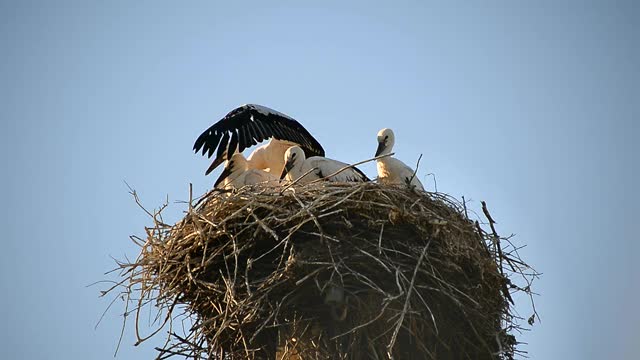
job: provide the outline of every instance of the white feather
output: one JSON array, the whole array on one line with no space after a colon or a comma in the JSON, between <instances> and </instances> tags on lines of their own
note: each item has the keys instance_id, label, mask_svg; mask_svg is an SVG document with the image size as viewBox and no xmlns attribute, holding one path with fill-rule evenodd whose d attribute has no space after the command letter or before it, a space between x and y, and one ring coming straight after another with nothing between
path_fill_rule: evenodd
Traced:
<instances>
[{"instance_id":1,"label":"white feather","mask_svg":"<svg viewBox=\"0 0 640 360\"><path fill-rule=\"evenodd\" d=\"M414 171L414 170L401 161L390 156L388 156L377 160L378 181L383 184L392 185L403 185L408 186L424 192L424 188ZM379 150L375 156L390 154L392 152L395 141L394 132L390 129L386 128L379 131L377 137L379 145Z\"/></svg>"},{"instance_id":2,"label":"white feather","mask_svg":"<svg viewBox=\"0 0 640 360\"><path fill-rule=\"evenodd\" d=\"M303 150L297 146L293 146L287 150L284 156L285 161L290 167L286 174L287 181L294 181L304 175L297 183L300 184L305 184L317 179L328 176L349 165L343 162L323 157L313 156L315 157L306 158ZM326 179L327 181L338 182L360 182L369 180L362 174L353 168L349 168Z\"/></svg>"},{"instance_id":3,"label":"white feather","mask_svg":"<svg viewBox=\"0 0 640 360\"><path fill-rule=\"evenodd\" d=\"M275 176L280 175L283 169L285 160L284 159L284 155L287 149L295 144L290 142L278 140L272 137L268 144L258 147L251 153L247 159L249 169L258 169L266 171Z\"/></svg>"},{"instance_id":4,"label":"white feather","mask_svg":"<svg viewBox=\"0 0 640 360\"><path fill-rule=\"evenodd\" d=\"M247 185L256 185L260 184L269 187L275 187L279 186L279 181L278 177L265 171L257 169L248 169L248 162L241 153L235 153L230 160L225 162L225 171L229 171L231 167L230 173L215 187L227 189L238 189Z\"/></svg>"}]
</instances>

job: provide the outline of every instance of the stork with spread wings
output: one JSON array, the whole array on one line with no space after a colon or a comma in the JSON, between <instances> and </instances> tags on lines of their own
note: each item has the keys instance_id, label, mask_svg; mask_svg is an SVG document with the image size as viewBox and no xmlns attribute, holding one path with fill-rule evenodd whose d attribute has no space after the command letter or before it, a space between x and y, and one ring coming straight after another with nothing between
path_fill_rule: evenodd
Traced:
<instances>
[{"instance_id":1,"label":"stork with spread wings","mask_svg":"<svg viewBox=\"0 0 640 360\"><path fill-rule=\"evenodd\" d=\"M304 152L307 157L325 155L325 151L316 139L296 120L275 110L257 104L247 104L230 111L225 117L211 126L198 137L193 148L196 153L202 150L202 155L206 154L209 158L215 153L215 159L205 173L207 175L226 160L230 160L234 153L241 152L250 147L268 139L272 139L269 143L254 150L247 159L248 169L260 169L275 175L280 175L284 167L284 155L287 149L292 146L299 146Z\"/></svg>"}]
</instances>

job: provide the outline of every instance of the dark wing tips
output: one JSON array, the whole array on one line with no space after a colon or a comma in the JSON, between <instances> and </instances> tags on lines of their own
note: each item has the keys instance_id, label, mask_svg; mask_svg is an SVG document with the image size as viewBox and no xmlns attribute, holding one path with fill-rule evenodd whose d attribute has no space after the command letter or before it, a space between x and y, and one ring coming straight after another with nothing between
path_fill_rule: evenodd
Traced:
<instances>
[{"instance_id":1,"label":"dark wing tips","mask_svg":"<svg viewBox=\"0 0 640 360\"><path fill-rule=\"evenodd\" d=\"M305 154L305 158L309 158L315 156L322 156L320 155L319 155L314 151L306 147L301 147Z\"/></svg>"},{"instance_id":2,"label":"dark wing tips","mask_svg":"<svg viewBox=\"0 0 640 360\"><path fill-rule=\"evenodd\" d=\"M316 139L299 123L294 119L275 110L256 104L245 104L228 112L222 119L210 127L199 136L194 143L193 150L197 153L202 149L202 155L206 154L210 158L215 152L217 157L208 171L212 170L226 159L231 157L236 149L241 152L247 148L273 137L279 140L290 141L297 143L302 147L307 157L316 156L325 156L325 151Z\"/></svg>"},{"instance_id":3,"label":"dark wing tips","mask_svg":"<svg viewBox=\"0 0 640 360\"><path fill-rule=\"evenodd\" d=\"M197 153L202 147L203 151L203 156L206 151L207 146L204 145L208 142L208 138L213 134L210 134L210 128L209 128L198 137L195 142L193 148L194 152Z\"/></svg>"},{"instance_id":4,"label":"dark wing tips","mask_svg":"<svg viewBox=\"0 0 640 360\"><path fill-rule=\"evenodd\" d=\"M265 133L265 138L273 137L279 140L290 141L297 143L304 149L309 150L312 156L325 156L324 150L317 140L297 121L293 118L283 113L260 105L252 104L244 105L252 111L255 120L250 124L259 126Z\"/></svg>"},{"instance_id":5,"label":"dark wing tips","mask_svg":"<svg viewBox=\"0 0 640 360\"><path fill-rule=\"evenodd\" d=\"M231 138L228 144L227 151L227 159L229 160L233 154L234 154L238 147L239 141L239 137L238 130L232 130L231 133Z\"/></svg>"},{"instance_id":6,"label":"dark wing tips","mask_svg":"<svg viewBox=\"0 0 640 360\"><path fill-rule=\"evenodd\" d=\"M252 125L254 124L248 124L247 127L247 129L250 135L253 140L252 141L253 145L254 145L262 141L261 138L261 137L255 126Z\"/></svg>"},{"instance_id":7,"label":"dark wing tips","mask_svg":"<svg viewBox=\"0 0 640 360\"><path fill-rule=\"evenodd\" d=\"M194 144L193 149L196 154L202 149L202 155L207 154L208 157L211 157L220 140L221 134L216 132L215 130L209 130L209 129L201 134L197 139Z\"/></svg>"},{"instance_id":8,"label":"dark wing tips","mask_svg":"<svg viewBox=\"0 0 640 360\"><path fill-rule=\"evenodd\" d=\"M276 115L272 115L273 117L272 122L270 122L274 137L279 140L286 140L294 142L300 145L305 150L305 154L311 156L325 156L324 150L317 140L297 121L289 117L285 117Z\"/></svg>"},{"instance_id":9,"label":"dark wing tips","mask_svg":"<svg viewBox=\"0 0 640 360\"><path fill-rule=\"evenodd\" d=\"M251 146L252 146L252 139L250 135L249 136L248 127L244 126L239 129L238 128L239 139L238 152L242 153L245 149Z\"/></svg>"},{"instance_id":10,"label":"dark wing tips","mask_svg":"<svg viewBox=\"0 0 640 360\"><path fill-rule=\"evenodd\" d=\"M226 153L230 136L228 132L224 132L224 133L219 146L218 145L216 156L216 160L219 159L223 159L225 153Z\"/></svg>"},{"instance_id":11,"label":"dark wing tips","mask_svg":"<svg viewBox=\"0 0 640 360\"><path fill-rule=\"evenodd\" d=\"M354 171L358 173L359 174L361 178L360 181L366 182L370 182L371 181L361 170L354 166L352 167L354 170Z\"/></svg>"},{"instance_id":12,"label":"dark wing tips","mask_svg":"<svg viewBox=\"0 0 640 360\"><path fill-rule=\"evenodd\" d=\"M273 136L273 132L272 130L268 125L268 123L264 123L259 121L253 121L250 125L251 127L256 133L259 142L263 141Z\"/></svg>"},{"instance_id":13,"label":"dark wing tips","mask_svg":"<svg viewBox=\"0 0 640 360\"><path fill-rule=\"evenodd\" d=\"M279 140L287 140L287 136L284 133L281 128L281 124L276 121L272 122L266 121L262 121L254 123L262 130L264 135L268 135L269 137L273 137Z\"/></svg>"},{"instance_id":14,"label":"dark wing tips","mask_svg":"<svg viewBox=\"0 0 640 360\"><path fill-rule=\"evenodd\" d=\"M220 120L203 132L196 140L193 147L194 152L197 153L202 149L202 156L206 154L210 158L216 151L218 159L226 152L230 145L234 148L239 145L246 148L253 140L246 140L247 137L240 133L240 129L248 124L250 115L247 111L251 108L249 105L244 105L232 110L228 113ZM231 139L233 144L229 144L230 136L230 132L234 135ZM230 157L232 154L228 154Z\"/></svg>"},{"instance_id":15,"label":"dark wing tips","mask_svg":"<svg viewBox=\"0 0 640 360\"><path fill-rule=\"evenodd\" d=\"M313 156L318 156L325 157L325 152L323 148L319 142L297 121L293 120L292 122L293 128L292 130L303 140L302 146L303 145L311 151L313 152Z\"/></svg>"}]
</instances>

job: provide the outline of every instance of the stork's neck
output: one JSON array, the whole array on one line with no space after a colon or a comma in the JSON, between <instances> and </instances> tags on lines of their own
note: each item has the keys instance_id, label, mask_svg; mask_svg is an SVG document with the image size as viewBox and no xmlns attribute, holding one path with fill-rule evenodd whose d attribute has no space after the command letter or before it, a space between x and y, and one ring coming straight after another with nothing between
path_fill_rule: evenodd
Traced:
<instances>
[{"instance_id":1,"label":"stork's neck","mask_svg":"<svg viewBox=\"0 0 640 360\"><path fill-rule=\"evenodd\" d=\"M292 168L291 168L289 172L291 177L291 180L294 181L298 179L299 177L303 175L303 167L301 162L294 162L294 164Z\"/></svg>"},{"instance_id":2,"label":"stork's neck","mask_svg":"<svg viewBox=\"0 0 640 360\"><path fill-rule=\"evenodd\" d=\"M245 159L245 161L237 161L235 166L233 170L230 175L234 177L235 178L237 177L248 170L248 163Z\"/></svg>"}]
</instances>

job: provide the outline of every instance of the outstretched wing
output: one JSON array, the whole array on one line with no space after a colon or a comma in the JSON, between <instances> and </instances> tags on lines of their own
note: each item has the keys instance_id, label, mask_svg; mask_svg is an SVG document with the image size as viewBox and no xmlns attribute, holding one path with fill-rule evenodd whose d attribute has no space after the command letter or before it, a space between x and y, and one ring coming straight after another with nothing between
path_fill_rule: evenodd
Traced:
<instances>
[{"instance_id":1,"label":"outstretched wing","mask_svg":"<svg viewBox=\"0 0 640 360\"><path fill-rule=\"evenodd\" d=\"M216 157L208 172L214 169L223 162L231 157L236 151L241 152L247 148L273 137L278 140L288 141L299 145L305 152L306 156L324 156L324 150L315 138L296 120L275 110L257 104L246 104L231 111L222 119L207 129L196 139L193 149L196 153L202 150L202 154L210 158L215 151Z\"/></svg>"}]
</instances>

